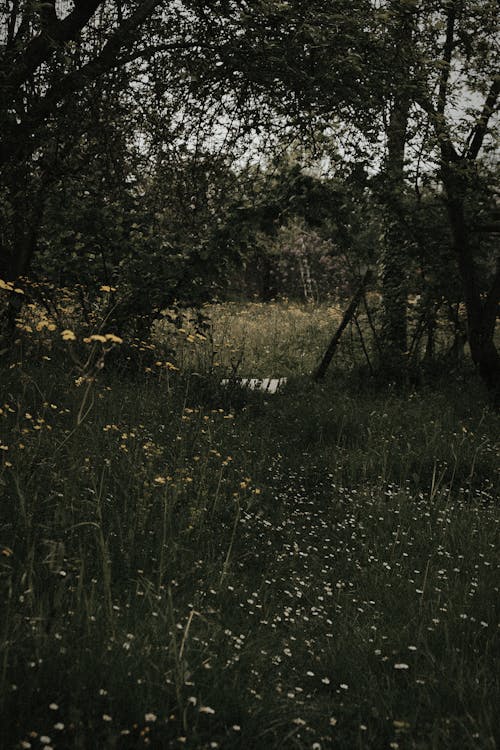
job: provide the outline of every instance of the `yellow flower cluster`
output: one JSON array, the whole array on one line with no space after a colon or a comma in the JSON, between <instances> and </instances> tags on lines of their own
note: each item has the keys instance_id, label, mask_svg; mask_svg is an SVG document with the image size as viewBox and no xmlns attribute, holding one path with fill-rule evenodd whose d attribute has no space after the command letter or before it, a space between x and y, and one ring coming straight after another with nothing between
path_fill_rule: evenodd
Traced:
<instances>
[{"instance_id":1,"label":"yellow flower cluster","mask_svg":"<svg viewBox=\"0 0 500 750\"><path fill-rule=\"evenodd\" d=\"M36 324L36 331L40 332L46 328L47 330L52 332L56 330L57 327L55 323L44 317Z\"/></svg>"},{"instance_id":2,"label":"yellow flower cluster","mask_svg":"<svg viewBox=\"0 0 500 750\"><path fill-rule=\"evenodd\" d=\"M161 362L163 361L156 361L154 366L160 367L164 367L169 370L172 371L179 371L179 368L169 361Z\"/></svg>"},{"instance_id":3,"label":"yellow flower cluster","mask_svg":"<svg viewBox=\"0 0 500 750\"><path fill-rule=\"evenodd\" d=\"M5 291L13 292L19 294L24 294L23 290L15 286L13 282L7 282L1 279L0 280L0 289L2 289Z\"/></svg>"},{"instance_id":4,"label":"yellow flower cluster","mask_svg":"<svg viewBox=\"0 0 500 750\"><path fill-rule=\"evenodd\" d=\"M93 334L90 336L83 339L83 343L91 343L95 342L106 343L110 342L111 343L122 344L124 339L114 334L108 333L106 334Z\"/></svg>"}]
</instances>

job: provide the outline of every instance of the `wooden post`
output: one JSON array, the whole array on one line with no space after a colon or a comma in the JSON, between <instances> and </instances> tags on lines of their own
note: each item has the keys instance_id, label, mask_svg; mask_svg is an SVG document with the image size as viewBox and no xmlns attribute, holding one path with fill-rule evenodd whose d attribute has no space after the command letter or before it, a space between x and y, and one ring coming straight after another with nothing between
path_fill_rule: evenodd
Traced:
<instances>
[{"instance_id":1,"label":"wooden post","mask_svg":"<svg viewBox=\"0 0 500 750\"><path fill-rule=\"evenodd\" d=\"M342 320L334 335L331 340L329 345L320 363L312 375L314 381L318 381L323 379L336 350L342 334L354 315L364 292L366 285L370 279L372 274L371 269L369 269L365 272L360 285L343 316Z\"/></svg>"}]
</instances>

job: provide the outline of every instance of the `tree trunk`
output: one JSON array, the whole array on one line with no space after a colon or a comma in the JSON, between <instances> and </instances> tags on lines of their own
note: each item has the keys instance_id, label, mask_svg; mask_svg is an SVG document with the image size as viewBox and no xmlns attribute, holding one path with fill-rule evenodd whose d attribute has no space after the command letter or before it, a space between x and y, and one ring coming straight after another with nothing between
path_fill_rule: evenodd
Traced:
<instances>
[{"instance_id":1,"label":"tree trunk","mask_svg":"<svg viewBox=\"0 0 500 750\"><path fill-rule=\"evenodd\" d=\"M497 271L494 281L487 295L481 295L477 277L477 272L470 244L469 230L467 224L464 207L464 188L460 185L463 177L460 173L460 164L447 164L442 167L442 176L447 195L447 207L454 246L463 288L467 317L467 335L472 359L480 375L491 394L497 407L500 406L500 356L495 346L494 337L500 299L500 270Z\"/></svg>"},{"instance_id":2,"label":"tree trunk","mask_svg":"<svg viewBox=\"0 0 500 750\"><path fill-rule=\"evenodd\" d=\"M0 228L0 279L9 282L17 282L22 287L21 278L27 276L36 249L40 224L45 202L45 180L43 176L34 190L30 183L31 177L17 171L4 176L8 185L8 201L11 211L11 221ZM0 312L0 347L7 350L11 348L16 334L16 322L21 312L24 299L22 295L12 293Z\"/></svg>"},{"instance_id":3,"label":"tree trunk","mask_svg":"<svg viewBox=\"0 0 500 750\"><path fill-rule=\"evenodd\" d=\"M403 196L405 188L404 161L410 105L410 97L407 84L409 74L406 50L412 44L414 20L412 12L402 12L394 41L397 46L395 64L397 80L387 132L387 154L385 164L384 209L384 244L381 260L381 278L383 298L382 342L383 354L383 366L396 374L404 368L405 362L404 354L407 350L407 265L404 243L405 233Z\"/></svg>"}]
</instances>

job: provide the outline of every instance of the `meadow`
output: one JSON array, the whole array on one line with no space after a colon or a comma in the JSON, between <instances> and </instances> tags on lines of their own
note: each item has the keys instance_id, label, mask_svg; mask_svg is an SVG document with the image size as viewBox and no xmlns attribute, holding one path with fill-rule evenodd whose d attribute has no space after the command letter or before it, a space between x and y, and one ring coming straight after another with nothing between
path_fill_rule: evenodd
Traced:
<instances>
[{"instance_id":1,"label":"meadow","mask_svg":"<svg viewBox=\"0 0 500 750\"><path fill-rule=\"evenodd\" d=\"M19 343L18 356L3 373L0 406L0 747L92 750L150 748L262 750L294 749L493 750L499 741L500 675L498 446L500 425L475 374L466 368L450 377L446 371L392 387L370 376L356 330L347 331L326 381L317 385L309 378L341 313L335 306L307 307L289 304L243 305L235 303L209 307L203 333L188 314L182 319L168 311L154 329L153 344L139 345L128 360L118 341L99 333L83 342L77 332L32 325L32 340ZM287 385L273 395L238 388L236 377L287 377ZM235 377L229 388L219 385L222 377Z\"/></svg>"}]
</instances>

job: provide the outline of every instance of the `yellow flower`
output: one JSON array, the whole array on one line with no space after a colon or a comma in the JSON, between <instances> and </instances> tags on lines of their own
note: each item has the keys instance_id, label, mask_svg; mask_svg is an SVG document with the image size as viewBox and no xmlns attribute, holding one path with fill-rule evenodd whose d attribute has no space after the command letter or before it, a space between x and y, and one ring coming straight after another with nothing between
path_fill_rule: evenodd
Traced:
<instances>
[{"instance_id":1,"label":"yellow flower","mask_svg":"<svg viewBox=\"0 0 500 750\"><path fill-rule=\"evenodd\" d=\"M105 334L105 338L107 341L111 341L113 343L122 344L124 340L120 337L114 334L108 333L109 334Z\"/></svg>"},{"instance_id":2,"label":"yellow flower","mask_svg":"<svg viewBox=\"0 0 500 750\"><path fill-rule=\"evenodd\" d=\"M68 341L74 341L76 340L76 336L74 332L70 329L66 329L62 331L61 336L63 340Z\"/></svg>"},{"instance_id":3,"label":"yellow flower","mask_svg":"<svg viewBox=\"0 0 500 750\"><path fill-rule=\"evenodd\" d=\"M108 285L103 285L100 287L100 291L108 293L117 291L116 290L116 288Z\"/></svg>"},{"instance_id":4,"label":"yellow flower","mask_svg":"<svg viewBox=\"0 0 500 750\"><path fill-rule=\"evenodd\" d=\"M107 338L103 335L98 334L94 334L89 337L87 337L83 339L84 343L88 343L97 342L105 343Z\"/></svg>"}]
</instances>

